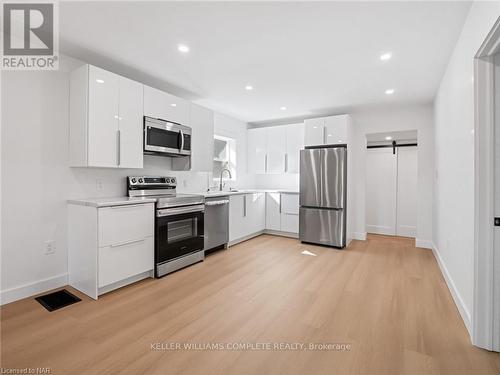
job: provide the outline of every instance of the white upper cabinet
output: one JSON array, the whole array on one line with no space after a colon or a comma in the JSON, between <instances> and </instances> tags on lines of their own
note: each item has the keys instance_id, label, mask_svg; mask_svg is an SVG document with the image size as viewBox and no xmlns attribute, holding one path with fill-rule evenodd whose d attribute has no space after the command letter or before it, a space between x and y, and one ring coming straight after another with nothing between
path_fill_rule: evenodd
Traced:
<instances>
[{"instance_id":1,"label":"white upper cabinet","mask_svg":"<svg viewBox=\"0 0 500 375\"><path fill-rule=\"evenodd\" d=\"M266 174L267 154L267 129L263 128L253 129L248 130L248 144L247 142L248 150L248 171L251 173L262 174Z\"/></svg>"},{"instance_id":2,"label":"white upper cabinet","mask_svg":"<svg viewBox=\"0 0 500 375\"><path fill-rule=\"evenodd\" d=\"M191 161L192 165L191 170L196 171L205 171L209 172L213 170L214 137L214 113L210 110L195 104L190 104L190 125L192 128L192 150Z\"/></svg>"},{"instance_id":3,"label":"white upper cabinet","mask_svg":"<svg viewBox=\"0 0 500 375\"><path fill-rule=\"evenodd\" d=\"M88 97L88 165L98 167L117 167L119 164L118 145L119 117L119 96L120 76L93 66L89 66L88 73L88 88L89 92Z\"/></svg>"},{"instance_id":4,"label":"white upper cabinet","mask_svg":"<svg viewBox=\"0 0 500 375\"><path fill-rule=\"evenodd\" d=\"M324 144L324 118L316 118L312 119L308 119L304 121L305 126L304 141L305 146L311 146L320 145Z\"/></svg>"},{"instance_id":5,"label":"white upper cabinet","mask_svg":"<svg viewBox=\"0 0 500 375\"><path fill-rule=\"evenodd\" d=\"M162 119L168 121L175 122L184 125L189 126L189 102L183 99L159 90L148 86L144 85L144 115L149 117Z\"/></svg>"},{"instance_id":6,"label":"white upper cabinet","mask_svg":"<svg viewBox=\"0 0 500 375\"><path fill-rule=\"evenodd\" d=\"M142 168L143 164L142 137L143 93L142 84L90 65L84 65L71 73L70 90L70 165L85 167L105 167Z\"/></svg>"},{"instance_id":7,"label":"white upper cabinet","mask_svg":"<svg viewBox=\"0 0 500 375\"><path fill-rule=\"evenodd\" d=\"M347 144L347 128L349 125L349 115L341 115L339 116L333 116L325 118L325 144Z\"/></svg>"},{"instance_id":8,"label":"white upper cabinet","mask_svg":"<svg viewBox=\"0 0 500 375\"><path fill-rule=\"evenodd\" d=\"M285 126L278 126L274 127L270 127L266 129L267 145L267 164L266 173L271 174L278 174L285 173L286 155L286 130Z\"/></svg>"},{"instance_id":9,"label":"white upper cabinet","mask_svg":"<svg viewBox=\"0 0 500 375\"><path fill-rule=\"evenodd\" d=\"M304 134L305 140L305 146L329 145L338 144L344 144L348 143L347 135L348 133L348 126L350 126L350 115L339 115L337 116L332 116L305 120L305 130Z\"/></svg>"},{"instance_id":10,"label":"white upper cabinet","mask_svg":"<svg viewBox=\"0 0 500 375\"><path fill-rule=\"evenodd\" d=\"M119 166L123 168L143 168L143 84L120 76L119 92Z\"/></svg>"},{"instance_id":11,"label":"white upper cabinet","mask_svg":"<svg viewBox=\"0 0 500 375\"><path fill-rule=\"evenodd\" d=\"M285 172L290 173L299 173L300 156L300 152L304 147L304 123L294 124L285 126L286 130L286 159Z\"/></svg>"},{"instance_id":12,"label":"white upper cabinet","mask_svg":"<svg viewBox=\"0 0 500 375\"><path fill-rule=\"evenodd\" d=\"M192 129L191 146L192 152L190 158L181 157L172 159L172 168L175 170L188 170L200 172L211 172L213 168L214 138L214 114L211 110L195 104L189 103L190 118L189 122Z\"/></svg>"},{"instance_id":13,"label":"white upper cabinet","mask_svg":"<svg viewBox=\"0 0 500 375\"><path fill-rule=\"evenodd\" d=\"M286 125L254 129L248 129L248 164L250 173L263 174L273 174L298 173L299 165L299 154L304 145L303 139L304 133L303 128L303 124L295 124L291 125Z\"/></svg>"}]
</instances>

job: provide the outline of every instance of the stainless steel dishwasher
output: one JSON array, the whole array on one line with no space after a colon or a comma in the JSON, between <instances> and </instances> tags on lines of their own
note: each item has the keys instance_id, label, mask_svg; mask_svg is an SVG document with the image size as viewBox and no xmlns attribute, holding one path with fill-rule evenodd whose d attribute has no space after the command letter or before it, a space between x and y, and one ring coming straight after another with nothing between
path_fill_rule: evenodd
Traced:
<instances>
[{"instance_id":1,"label":"stainless steel dishwasher","mask_svg":"<svg viewBox=\"0 0 500 375\"><path fill-rule=\"evenodd\" d=\"M226 248L229 241L229 200L228 196L219 196L217 197L209 197L205 198L204 236L204 250L207 251L222 248Z\"/></svg>"}]
</instances>

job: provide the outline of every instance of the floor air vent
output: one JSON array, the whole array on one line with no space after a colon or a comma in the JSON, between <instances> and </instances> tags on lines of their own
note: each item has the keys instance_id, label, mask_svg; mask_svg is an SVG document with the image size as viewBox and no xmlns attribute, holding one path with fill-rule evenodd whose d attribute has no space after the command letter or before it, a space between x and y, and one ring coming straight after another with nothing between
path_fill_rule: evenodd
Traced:
<instances>
[{"instance_id":1,"label":"floor air vent","mask_svg":"<svg viewBox=\"0 0 500 375\"><path fill-rule=\"evenodd\" d=\"M69 292L65 289L58 291L35 298L37 301L49 311L51 312L56 310L81 301L81 299Z\"/></svg>"}]
</instances>

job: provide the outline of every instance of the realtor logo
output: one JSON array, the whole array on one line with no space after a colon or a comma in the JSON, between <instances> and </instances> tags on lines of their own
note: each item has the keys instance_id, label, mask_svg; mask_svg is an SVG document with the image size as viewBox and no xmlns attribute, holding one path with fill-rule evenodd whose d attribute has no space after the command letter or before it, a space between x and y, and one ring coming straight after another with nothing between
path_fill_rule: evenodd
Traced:
<instances>
[{"instance_id":1,"label":"realtor logo","mask_svg":"<svg viewBox=\"0 0 500 375\"><path fill-rule=\"evenodd\" d=\"M56 37L57 28L56 3L4 3L2 9L3 13L2 17L3 23L3 52L1 68L7 70L53 70L58 69L58 61L57 50L58 40Z\"/></svg>"}]
</instances>

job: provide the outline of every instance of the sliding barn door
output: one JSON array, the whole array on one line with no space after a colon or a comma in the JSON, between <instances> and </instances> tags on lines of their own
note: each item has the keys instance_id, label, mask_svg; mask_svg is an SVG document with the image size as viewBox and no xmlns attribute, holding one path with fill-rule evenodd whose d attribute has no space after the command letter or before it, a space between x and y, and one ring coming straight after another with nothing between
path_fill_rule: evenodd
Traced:
<instances>
[{"instance_id":1,"label":"sliding barn door","mask_svg":"<svg viewBox=\"0 0 500 375\"><path fill-rule=\"evenodd\" d=\"M399 147L397 150L397 162L398 166L397 181L397 194L396 235L407 237L416 237L417 219L417 147Z\"/></svg>"},{"instance_id":2,"label":"sliding barn door","mask_svg":"<svg viewBox=\"0 0 500 375\"><path fill-rule=\"evenodd\" d=\"M366 161L366 229L368 233L384 234L389 235L396 235L396 205L397 183L397 155L393 155L393 148L374 148L372 149L367 149Z\"/></svg>"}]
</instances>

